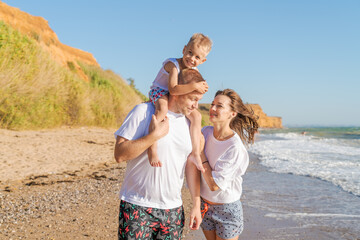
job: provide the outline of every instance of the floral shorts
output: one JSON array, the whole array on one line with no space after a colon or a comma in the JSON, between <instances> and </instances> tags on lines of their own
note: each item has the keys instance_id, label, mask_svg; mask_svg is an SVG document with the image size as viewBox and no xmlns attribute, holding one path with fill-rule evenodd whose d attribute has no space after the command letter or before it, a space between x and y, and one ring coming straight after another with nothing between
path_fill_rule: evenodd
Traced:
<instances>
[{"instance_id":1,"label":"floral shorts","mask_svg":"<svg viewBox=\"0 0 360 240\"><path fill-rule=\"evenodd\" d=\"M120 204L119 217L118 240L145 240L149 239L168 240L177 240L181 239L185 220L183 206L172 209L161 209L144 207L121 200Z\"/></svg>"},{"instance_id":2,"label":"floral shorts","mask_svg":"<svg viewBox=\"0 0 360 240\"><path fill-rule=\"evenodd\" d=\"M228 239L233 238L241 234L243 230L243 214L242 205L240 200L230 203L218 205L212 205L207 203L201 198L201 210L203 214L203 220L200 227L204 230L209 231L215 230L216 234L220 237L224 239Z\"/></svg>"},{"instance_id":3,"label":"floral shorts","mask_svg":"<svg viewBox=\"0 0 360 240\"><path fill-rule=\"evenodd\" d=\"M163 89L159 87L154 87L156 88L151 89L149 93L149 98L151 103L152 102L154 105L156 101L163 96L167 95L169 93L168 91Z\"/></svg>"}]
</instances>

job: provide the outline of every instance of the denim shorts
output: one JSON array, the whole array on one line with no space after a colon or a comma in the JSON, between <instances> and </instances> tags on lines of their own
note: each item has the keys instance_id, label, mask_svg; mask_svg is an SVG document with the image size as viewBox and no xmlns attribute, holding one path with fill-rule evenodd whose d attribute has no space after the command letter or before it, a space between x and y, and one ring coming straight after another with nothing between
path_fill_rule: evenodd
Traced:
<instances>
[{"instance_id":1,"label":"denim shorts","mask_svg":"<svg viewBox=\"0 0 360 240\"><path fill-rule=\"evenodd\" d=\"M216 234L220 237L224 239L228 239L233 238L241 234L243 230L243 212L242 205L240 200L235 201L235 202L218 205L212 205L207 203L201 198L201 210L203 213L203 220L201 224L201 228L206 231L210 231L215 230Z\"/></svg>"}]
</instances>

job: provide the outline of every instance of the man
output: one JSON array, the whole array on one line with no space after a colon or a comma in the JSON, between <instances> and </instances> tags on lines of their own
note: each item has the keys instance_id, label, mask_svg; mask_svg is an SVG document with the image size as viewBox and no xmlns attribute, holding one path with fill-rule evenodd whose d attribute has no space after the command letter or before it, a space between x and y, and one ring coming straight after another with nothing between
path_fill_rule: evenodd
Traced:
<instances>
[{"instance_id":1,"label":"man","mask_svg":"<svg viewBox=\"0 0 360 240\"><path fill-rule=\"evenodd\" d=\"M192 150L189 128L189 121L184 117L194 111L198 106L198 101L202 98L202 94L195 91L185 95L169 96L168 107L169 111L165 120L161 121L153 116L155 109L153 103L145 103L137 105L128 115L119 130L115 133L116 141L114 155L117 162L127 161L127 167L123 183L120 192L119 230L118 235L119 239L181 239L184 222L184 213L182 205L181 192L185 173L189 189L192 196L193 204L190 219L190 229L198 229L201 222L200 203L200 175L194 164L186 159ZM179 84L204 81L199 72L193 69L189 69L181 72L179 76ZM147 150L156 140L158 144L157 150L159 157L163 167L156 168L149 165Z\"/></svg>"}]
</instances>

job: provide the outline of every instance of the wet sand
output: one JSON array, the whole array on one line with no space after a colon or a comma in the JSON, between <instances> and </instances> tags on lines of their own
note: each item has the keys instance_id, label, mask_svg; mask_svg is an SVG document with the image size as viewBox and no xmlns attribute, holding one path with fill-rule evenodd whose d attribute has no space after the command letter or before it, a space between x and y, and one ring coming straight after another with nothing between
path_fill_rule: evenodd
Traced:
<instances>
[{"instance_id":1,"label":"wet sand","mask_svg":"<svg viewBox=\"0 0 360 240\"><path fill-rule=\"evenodd\" d=\"M62 128L48 131L29 131L21 132L0 130L0 142L1 146L0 167L0 239L116 239L117 221L119 203L118 195L126 165L114 163L113 154L114 140L113 135L114 129L81 128L77 129ZM244 179L244 192L242 198L244 211L245 229L239 239L359 239L360 207L360 198L344 192L339 188L317 179L284 174L271 173L261 165L255 156L251 156L251 163ZM185 226L183 239L192 240L205 239L200 231L191 231ZM190 209L190 196L187 189L182 190L185 211L186 215Z\"/></svg>"}]
</instances>

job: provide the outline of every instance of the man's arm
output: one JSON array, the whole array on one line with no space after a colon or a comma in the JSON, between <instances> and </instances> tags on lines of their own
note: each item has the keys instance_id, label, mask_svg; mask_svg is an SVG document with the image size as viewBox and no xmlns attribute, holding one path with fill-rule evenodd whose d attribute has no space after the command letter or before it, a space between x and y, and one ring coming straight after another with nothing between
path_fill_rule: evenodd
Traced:
<instances>
[{"instance_id":1,"label":"man's arm","mask_svg":"<svg viewBox=\"0 0 360 240\"><path fill-rule=\"evenodd\" d=\"M200 193L200 173L195 165L192 161L188 159L187 161L185 170L186 178L188 186L192 199L193 207L190 213L190 223L189 225L190 229L195 230L199 229L200 224L202 220L201 215L200 204L201 206Z\"/></svg>"},{"instance_id":2,"label":"man's arm","mask_svg":"<svg viewBox=\"0 0 360 240\"><path fill-rule=\"evenodd\" d=\"M199 228L202 221L201 212L200 206L201 208L200 191L200 183L201 175L195 164L188 158L187 161L185 170L186 178L188 186L192 199L193 203L193 207L190 213L190 221L189 225L190 229L195 230L199 229ZM200 145L202 150L204 149L205 141L205 140L202 134L201 133Z\"/></svg>"},{"instance_id":3,"label":"man's arm","mask_svg":"<svg viewBox=\"0 0 360 240\"><path fill-rule=\"evenodd\" d=\"M169 123L167 117L162 121L158 121L153 114L151 123L149 129L149 134L145 136L135 140L128 140L120 136L117 136L114 153L115 160L118 162L128 161L137 157L151 146L154 142L158 140L167 134L169 130Z\"/></svg>"}]
</instances>

